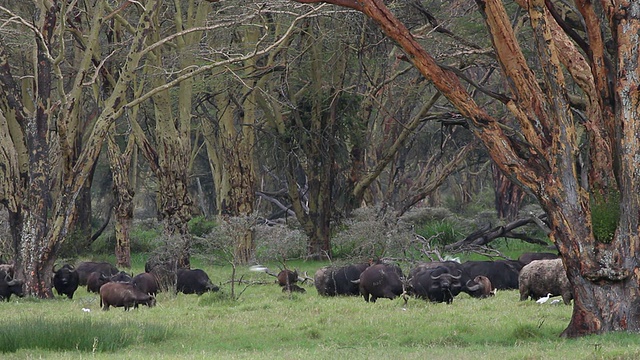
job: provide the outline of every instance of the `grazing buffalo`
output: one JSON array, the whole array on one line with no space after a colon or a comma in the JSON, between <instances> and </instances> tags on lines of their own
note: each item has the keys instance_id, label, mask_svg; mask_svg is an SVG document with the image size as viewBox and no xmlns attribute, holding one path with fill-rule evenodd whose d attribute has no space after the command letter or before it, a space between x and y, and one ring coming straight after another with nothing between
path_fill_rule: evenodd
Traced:
<instances>
[{"instance_id":1,"label":"grazing buffalo","mask_svg":"<svg viewBox=\"0 0 640 360\"><path fill-rule=\"evenodd\" d=\"M448 304L452 303L454 298L462 291L464 284L462 281L462 272L458 270L453 272L447 267L443 266L439 266L435 268L424 268L416 272L411 270L412 275L410 282L410 292L417 297L434 302L444 302Z\"/></svg>"},{"instance_id":2,"label":"grazing buffalo","mask_svg":"<svg viewBox=\"0 0 640 360\"><path fill-rule=\"evenodd\" d=\"M495 289L518 289L518 277L522 266L518 261L508 260L497 260L495 261L468 261L461 264L464 273L472 279L480 275L487 277Z\"/></svg>"},{"instance_id":3,"label":"grazing buffalo","mask_svg":"<svg viewBox=\"0 0 640 360\"><path fill-rule=\"evenodd\" d=\"M277 279L279 286L284 287L294 284L298 281L298 275L297 270L293 271L288 269L284 269L277 274Z\"/></svg>"},{"instance_id":4,"label":"grazing buffalo","mask_svg":"<svg viewBox=\"0 0 640 360\"><path fill-rule=\"evenodd\" d=\"M107 262L82 262L76 266L76 270L79 276L79 285L83 286L87 284L87 280L89 275L93 272L98 272L110 277L118 273L119 271L115 266Z\"/></svg>"},{"instance_id":5,"label":"grazing buffalo","mask_svg":"<svg viewBox=\"0 0 640 360\"><path fill-rule=\"evenodd\" d=\"M177 281L177 275L176 275L178 267L176 259L163 257L159 255L155 255L150 257L145 264L145 272L148 273L153 274L155 277L160 291L167 291L175 288Z\"/></svg>"},{"instance_id":6,"label":"grazing buffalo","mask_svg":"<svg viewBox=\"0 0 640 360\"><path fill-rule=\"evenodd\" d=\"M212 284L206 272L200 269L178 269L177 274L177 281L176 290L185 294L191 294L196 293L197 295L201 295L206 292L211 291L218 291L219 289L216 285Z\"/></svg>"},{"instance_id":7,"label":"grazing buffalo","mask_svg":"<svg viewBox=\"0 0 640 360\"><path fill-rule=\"evenodd\" d=\"M363 264L349 265L338 267L332 267L328 266L317 270L314 276L314 283L319 295L328 296L346 295L355 296L360 295L359 284L355 283L360 277L361 273L370 266L367 262Z\"/></svg>"},{"instance_id":8,"label":"grazing buffalo","mask_svg":"<svg viewBox=\"0 0 640 360\"><path fill-rule=\"evenodd\" d=\"M528 252L520 255L518 259L519 262L524 266L535 260L547 260L556 259L560 256L554 253L536 252Z\"/></svg>"},{"instance_id":9,"label":"grazing buffalo","mask_svg":"<svg viewBox=\"0 0 640 360\"><path fill-rule=\"evenodd\" d=\"M0 277L0 301L4 300L8 302L10 299L10 295L14 294L19 297L24 297L23 286L23 281L16 279L12 279L7 276L3 276L5 277Z\"/></svg>"},{"instance_id":10,"label":"grazing buffalo","mask_svg":"<svg viewBox=\"0 0 640 360\"><path fill-rule=\"evenodd\" d=\"M561 258L549 260L535 260L523 267L520 273L520 285L519 289L521 302L530 298L536 300L547 295L556 296L561 295L564 302L568 306L573 298L572 290Z\"/></svg>"},{"instance_id":11,"label":"grazing buffalo","mask_svg":"<svg viewBox=\"0 0 640 360\"><path fill-rule=\"evenodd\" d=\"M399 267L391 264L378 263L370 266L361 273L359 280L359 290L361 294L366 302L375 302L377 298L383 298L394 299L404 293L403 274Z\"/></svg>"},{"instance_id":12,"label":"grazing buffalo","mask_svg":"<svg viewBox=\"0 0 640 360\"><path fill-rule=\"evenodd\" d=\"M93 272L88 276L87 283L87 291L90 292L99 293L101 286L111 281L110 277L105 275L105 274L98 272Z\"/></svg>"},{"instance_id":13,"label":"grazing buffalo","mask_svg":"<svg viewBox=\"0 0 640 360\"><path fill-rule=\"evenodd\" d=\"M100 287L100 305L104 311L109 310L109 306L118 307L123 307L126 312L132 307L137 308L141 304L150 307L155 306L156 302L155 298L148 294L142 292L136 288L132 284L126 283L110 282Z\"/></svg>"},{"instance_id":14,"label":"grazing buffalo","mask_svg":"<svg viewBox=\"0 0 640 360\"><path fill-rule=\"evenodd\" d=\"M53 283L54 287L59 295L66 295L70 299L72 299L74 294L77 289L79 285L79 275L77 271L71 264L66 264L56 271L54 267Z\"/></svg>"},{"instance_id":15,"label":"grazing buffalo","mask_svg":"<svg viewBox=\"0 0 640 360\"><path fill-rule=\"evenodd\" d=\"M150 273L145 272L137 275L132 279L132 285L144 293L154 296L158 293L158 284L154 275Z\"/></svg>"},{"instance_id":16,"label":"grazing buffalo","mask_svg":"<svg viewBox=\"0 0 640 360\"><path fill-rule=\"evenodd\" d=\"M111 282L115 282L130 283L132 280L132 275L130 275L123 271L121 271L116 274L111 276L110 279Z\"/></svg>"}]
</instances>

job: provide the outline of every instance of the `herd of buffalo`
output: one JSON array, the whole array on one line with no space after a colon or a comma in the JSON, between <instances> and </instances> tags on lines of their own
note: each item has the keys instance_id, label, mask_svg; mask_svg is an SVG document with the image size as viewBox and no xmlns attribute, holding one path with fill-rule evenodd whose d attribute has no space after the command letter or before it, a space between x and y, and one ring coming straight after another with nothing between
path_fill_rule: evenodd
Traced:
<instances>
[{"instance_id":1,"label":"herd of buffalo","mask_svg":"<svg viewBox=\"0 0 640 360\"><path fill-rule=\"evenodd\" d=\"M492 296L499 289L519 289L521 300L532 299L536 300L548 295L561 296L565 304L569 304L572 299L571 289L561 259L554 253L525 253L517 260L469 261L461 263L454 261L436 261L420 263L411 268L406 276L398 265L382 262L372 262L340 266L326 266L317 270L313 280L318 293L323 296L336 296L341 295L362 296L366 302L374 302L379 298L393 299L402 296L406 301L409 296L434 302L452 303L455 297L463 292L472 297L481 298ZM119 270L109 262L81 262L75 266L66 264L54 270L53 287L58 295L72 299L78 287L85 286L88 292L99 293L101 309L107 310L111 307L136 308L140 305L154 306L161 282L160 274L145 266L145 272L134 276ZM220 290L210 280L205 271L198 269L179 269L173 274L177 292L201 295L206 292ZM14 264L0 264L0 300L9 301L11 294L23 297L23 281L14 278ZM305 292L304 288L295 284L301 279L295 271L285 269L276 275L280 286L286 291Z\"/></svg>"},{"instance_id":2,"label":"herd of buffalo","mask_svg":"<svg viewBox=\"0 0 640 360\"><path fill-rule=\"evenodd\" d=\"M65 296L72 299L75 292L81 286L86 286L88 292L98 293L100 297L100 305L104 311L111 307L122 307L126 310L143 305L151 307L156 303L155 297L160 288L159 277L150 270L134 276L119 270L113 265L107 262L81 262L76 266L66 264L53 271L53 287L58 295ZM176 291L188 294L196 294L201 295L208 291L219 291L218 287L211 282L208 275L201 269L178 269L175 277ZM14 278L14 264L0 264L0 300L9 300L12 294L20 297L24 296L23 281Z\"/></svg>"},{"instance_id":3,"label":"herd of buffalo","mask_svg":"<svg viewBox=\"0 0 640 360\"><path fill-rule=\"evenodd\" d=\"M379 298L393 299L400 296L411 296L433 302L452 303L454 298L463 291L472 297L481 298L492 296L499 289L519 289L521 300L531 299L536 300L548 295L561 296L565 304L569 304L573 297L562 261L555 253L524 253L517 260L469 261L462 263L454 261L437 261L420 263L414 266L406 277L398 265L383 263L365 263L335 267L329 266L319 269L314 276L314 284L319 294L326 296L346 295L363 296L364 300L374 302Z\"/></svg>"}]
</instances>

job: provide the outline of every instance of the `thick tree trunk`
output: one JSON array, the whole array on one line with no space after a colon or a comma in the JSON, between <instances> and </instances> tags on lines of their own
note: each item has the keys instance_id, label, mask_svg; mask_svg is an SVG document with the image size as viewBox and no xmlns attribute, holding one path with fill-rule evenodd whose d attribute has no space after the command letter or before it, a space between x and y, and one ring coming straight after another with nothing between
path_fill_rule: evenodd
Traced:
<instances>
[{"instance_id":1,"label":"thick tree trunk","mask_svg":"<svg viewBox=\"0 0 640 360\"><path fill-rule=\"evenodd\" d=\"M116 243L115 247L116 265L118 267L131 268L130 237L130 232L133 220L133 211L134 207L133 203L134 191L129 180L130 156L134 142L131 138L124 154L120 154L119 148L111 134L109 134L107 145L109 161L113 179L113 183L115 222L115 233Z\"/></svg>"}]
</instances>

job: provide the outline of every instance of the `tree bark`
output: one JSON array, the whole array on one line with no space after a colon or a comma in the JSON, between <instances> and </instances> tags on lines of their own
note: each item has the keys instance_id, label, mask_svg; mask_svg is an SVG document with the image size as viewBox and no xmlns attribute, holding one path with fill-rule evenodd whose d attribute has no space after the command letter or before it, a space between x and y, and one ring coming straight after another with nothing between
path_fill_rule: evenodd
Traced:
<instances>
[{"instance_id":1,"label":"tree bark","mask_svg":"<svg viewBox=\"0 0 640 360\"><path fill-rule=\"evenodd\" d=\"M640 297L637 259L639 255L640 181L636 175L640 162L640 144L636 139L640 129L638 109L640 69L637 65L640 27L640 13L623 2L602 3L603 15L608 17L617 58L616 67L610 66L601 33L602 25L591 1L576 1L576 5L585 19L589 40L585 58L578 56L577 45L571 43L547 10L545 0L518 1L528 11L540 70L539 78L528 65L500 0L476 0L489 30L495 52L511 92L511 98L503 99L504 103L518 123L523 141L508 137L496 120L474 103L454 74L438 66L430 55L422 48L403 24L389 11L381 0L333 0L328 2L362 11L379 25L385 33L403 48L414 65L466 118L475 135L483 141L495 163L510 180L537 198L547 214L551 230L550 236L562 256L574 294L573 316L563 335L571 337L614 331L640 332ZM596 240L592 229L590 195L582 185L575 167L579 146L576 127L570 108L563 64L588 97L588 114L596 116L586 124L590 142L590 188L608 195L619 191L621 199L618 226L610 242ZM306 3L320 2L313 0L297 0ZM542 90L538 80L545 84Z\"/></svg>"},{"instance_id":2,"label":"tree bark","mask_svg":"<svg viewBox=\"0 0 640 360\"><path fill-rule=\"evenodd\" d=\"M133 199L135 193L129 180L131 157L133 151L134 139L130 137L126 149L123 154L116 143L112 133L110 133L107 139L107 147L109 162L113 179L113 183L115 222L115 233L116 243L115 247L116 267L131 268L131 250L130 231L132 227L134 206Z\"/></svg>"}]
</instances>

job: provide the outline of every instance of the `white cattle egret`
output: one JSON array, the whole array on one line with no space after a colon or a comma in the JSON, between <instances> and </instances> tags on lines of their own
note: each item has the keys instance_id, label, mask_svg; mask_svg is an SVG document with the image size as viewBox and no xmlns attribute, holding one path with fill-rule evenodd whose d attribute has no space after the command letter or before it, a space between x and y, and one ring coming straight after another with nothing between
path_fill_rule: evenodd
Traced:
<instances>
[{"instance_id":1,"label":"white cattle egret","mask_svg":"<svg viewBox=\"0 0 640 360\"><path fill-rule=\"evenodd\" d=\"M548 293L547 296L541 298L536 301L536 303L541 304L546 303L548 301L552 294L550 293Z\"/></svg>"},{"instance_id":2,"label":"white cattle egret","mask_svg":"<svg viewBox=\"0 0 640 360\"><path fill-rule=\"evenodd\" d=\"M263 272L267 270L267 267L265 267L261 265L255 265L248 268L252 271L259 272Z\"/></svg>"},{"instance_id":3,"label":"white cattle egret","mask_svg":"<svg viewBox=\"0 0 640 360\"><path fill-rule=\"evenodd\" d=\"M550 302L550 305L556 305L560 303L562 301L558 299L554 299L554 300Z\"/></svg>"}]
</instances>

